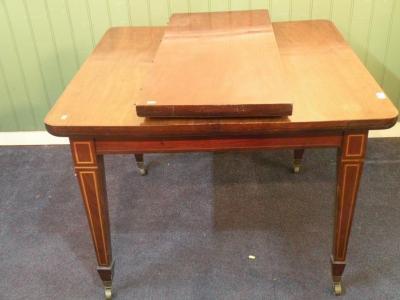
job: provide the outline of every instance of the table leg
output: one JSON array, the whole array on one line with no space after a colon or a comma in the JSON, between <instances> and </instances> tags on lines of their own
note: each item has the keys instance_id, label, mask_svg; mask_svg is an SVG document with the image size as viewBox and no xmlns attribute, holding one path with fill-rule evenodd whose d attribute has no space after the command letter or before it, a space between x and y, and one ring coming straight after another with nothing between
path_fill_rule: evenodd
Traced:
<instances>
[{"instance_id":1,"label":"table leg","mask_svg":"<svg viewBox=\"0 0 400 300\"><path fill-rule=\"evenodd\" d=\"M103 156L96 154L95 146L93 140L74 140L70 139L71 149L74 162L75 171L79 184L86 212L91 233L98 263L97 270L104 285L105 291L106 299L111 299L111 291L113 271L113 265L111 248L109 222L107 198Z\"/></svg>"},{"instance_id":2,"label":"table leg","mask_svg":"<svg viewBox=\"0 0 400 300\"><path fill-rule=\"evenodd\" d=\"M337 165L337 186L336 219L334 232L333 253L331 259L333 282L333 290L335 295L341 295L342 291L341 280L346 263L346 255L351 227L360 180L362 173L364 159L368 136L368 133L362 132L360 133L349 133L344 134L342 147L338 150Z\"/></svg>"},{"instance_id":3,"label":"table leg","mask_svg":"<svg viewBox=\"0 0 400 300\"><path fill-rule=\"evenodd\" d=\"M135 154L135 158L136 160L137 166L141 175L143 176L147 174L147 170L144 163L144 155L142 154Z\"/></svg>"},{"instance_id":4,"label":"table leg","mask_svg":"<svg viewBox=\"0 0 400 300\"><path fill-rule=\"evenodd\" d=\"M299 173L305 149L296 149L294 150L294 154L293 169L294 173Z\"/></svg>"}]
</instances>

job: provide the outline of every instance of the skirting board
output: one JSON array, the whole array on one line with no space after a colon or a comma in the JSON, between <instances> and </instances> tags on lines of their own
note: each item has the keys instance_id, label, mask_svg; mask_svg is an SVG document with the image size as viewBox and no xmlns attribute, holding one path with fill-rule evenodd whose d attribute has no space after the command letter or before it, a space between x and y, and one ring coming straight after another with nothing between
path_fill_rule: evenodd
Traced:
<instances>
[{"instance_id":1,"label":"skirting board","mask_svg":"<svg viewBox=\"0 0 400 300\"><path fill-rule=\"evenodd\" d=\"M22 132L0 132L0 146L37 145L60 145L69 144L68 138L64 138L56 137L51 135L45 131L24 131ZM400 121L395 126L391 128L386 130L382 130L370 131L369 137L374 138L396 137L400 137Z\"/></svg>"},{"instance_id":2,"label":"skirting board","mask_svg":"<svg viewBox=\"0 0 400 300\"><path fill-rule=\"evenodd\" d=\"M62 138L53 136L45 131L22 131L20 132L0 132L0 146L4 146L41 145L60 145L69 144L69 138Z\"/></svg>"}]
</instances>

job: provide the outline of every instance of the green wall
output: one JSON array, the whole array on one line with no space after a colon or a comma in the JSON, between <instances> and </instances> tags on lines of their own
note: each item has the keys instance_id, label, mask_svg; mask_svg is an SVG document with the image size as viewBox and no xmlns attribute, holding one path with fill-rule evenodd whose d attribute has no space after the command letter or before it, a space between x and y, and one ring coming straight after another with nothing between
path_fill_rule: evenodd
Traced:
<instances>
[{"instance_id":1,"label":"green wall","mask_svg":"<svg viewBox=\"0 0 400 300\"><path fill-rule=\"evenodd\" d=\"M141 25L164 25L172 12L216 11L269 8L273 21L311 19L332 19L365 64L398 107L400 103L400 0L0 0L0 131L35 130L43 130L43 118L47 112L106 30L112 26Z\"/></svg>"}]
</instances>

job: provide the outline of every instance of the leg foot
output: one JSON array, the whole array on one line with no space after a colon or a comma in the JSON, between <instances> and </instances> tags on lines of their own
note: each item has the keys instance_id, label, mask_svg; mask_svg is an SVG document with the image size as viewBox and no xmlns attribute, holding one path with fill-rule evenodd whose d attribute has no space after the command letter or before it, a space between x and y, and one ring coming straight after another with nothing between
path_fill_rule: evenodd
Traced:
<instances>
[{"instance_id":1,"label":"leg foot","mask_svg":"<svg viewBox=\"0 0 400 300\"><path fill-rule=\"evenodd\" d=\"M333 257L331 256L332 279L333 282L332 289L334 295L339 296L342 294L342 275L344 271L346 265L346 261L334 261Z\"/></svg>"},{"instance_id":2,"label":"leg foot","mask_svg":"<svg viewBox=\"0 0 400 300\"><path fill-rule=\"evenodd\" d=\"M338 296L342 295L342 286L341 282L333 282L333 292L335 296Z\"/></svg>"},{"instance_id":3,"label":"leg foot","mask_svg":"<svg viewBox=\"0 0 400 300\"><path fill-rule=\"evenodd\" d=\"M112 287L110 286L106 286L105 289L105 299L107 300L111 300L112 298Z\"/></svg>"},{"instance_id":4,"label":"leg foot","mask_svg":"<svg viewBox=\"0 0 400 300\"><path fill-rule=\"evenodd\" d=\"M296 175L297 174L300 172L301 163L301 160L299 160L295 159L293 163L293 171Z\"/></svg>"},{"instance_id":5,"label":"leg foot","mask_svg":"<svg viewBox=\"0 0 400 300\"><path fill-rule=\"evenodd\" d=\"M136 160L137 166L141 175L143 176L147 174L147 170L145 166L144 161L143 154L135 154L135 158Z\"/></svg>"},{"instance_id":6,"label":"leg foot","mask_svg":"<svg viewBox=\"0 0 400 300\"><path fill-rule=\"evenodd\" d=\"M113 261L110 266L98 266L97 269L104 286L105 298L107 300L111 300L112 298L112 281L114 270L114 261Z\"/></svg>"},{"instance_id":7,"label":"leg foot","mask_svg":"<svg viewBox=\"0 0 400 300\"><path fill-rule=\"evenodd\" d=\"M137 164L140 174L143 176L147 175L147 170L143 162L141 163L139 163Z\"/></svg>"},{"instance_id":8,"label":"leg foot","mask_svg":"<svg viewBox=\"0 0 400 300\"><path fill-rule=\"evenodd\" d=\"M293 172L297 174L298 173L300 172L300 169L304 153L304 149L295 149L294 152L293 170Z\"/></svg>"}]
</instances>

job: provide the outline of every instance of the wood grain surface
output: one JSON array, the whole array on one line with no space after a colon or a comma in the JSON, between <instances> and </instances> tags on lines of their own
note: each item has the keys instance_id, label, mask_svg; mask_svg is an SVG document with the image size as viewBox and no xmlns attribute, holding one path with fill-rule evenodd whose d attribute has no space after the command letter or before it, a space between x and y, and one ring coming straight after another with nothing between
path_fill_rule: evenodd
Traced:
<instances>
[{"instance_id":1,"label":"wood grain surface","mask_svg":"<svg viewBox=\"0 0 400 300\"><path fill-rule=\"evenodd\" d=\"M135 27L114 28L108 31L95 50L71 82L44 120L49 133L60 136L110 136L151 137L193 136L256 135L271 133L316 130L382 129L393 126L397 120L398 112L389 99L378 99L377 93L383 91L341 36L333 24L328 21L300 21L292 22L273 23L276 38L285 70L291 83L292 91L295 95L293 115L285 118L223 119L189 119L157 120L139 117L135 113L134 105L140 98L139 90L148 71L163 34L163 28L141 28Z\"/></svg>"},{"instance_id":2,"label":"wood grain surface","mask_svg":"<svg viewBox=\"0 0 400 300\"><path fill-rule=\"evenodd\" d=\"M136 104L137 115L144 117L259 117L287 116L292 114L291 96L288 91L288 83L285 77L269 14L265 9L254 11L180 14L173 15L163 37L152 66L143 87L143 94Z\"/></svg>"}]
</instances>

